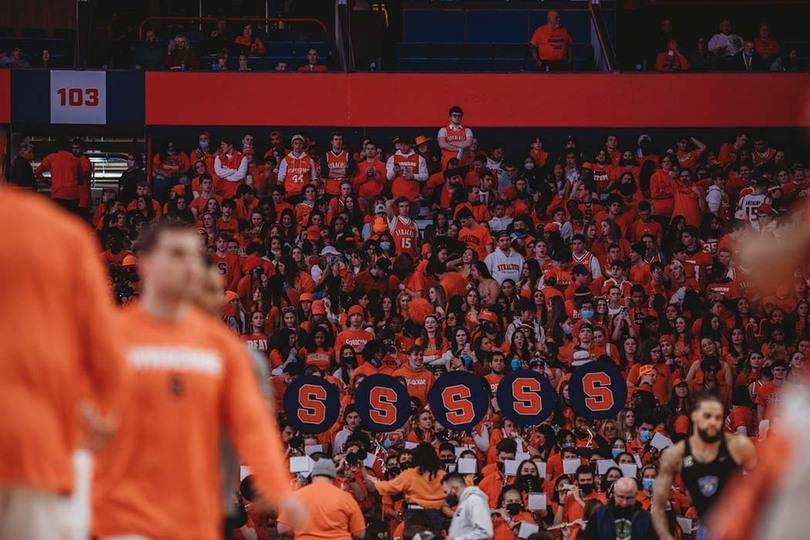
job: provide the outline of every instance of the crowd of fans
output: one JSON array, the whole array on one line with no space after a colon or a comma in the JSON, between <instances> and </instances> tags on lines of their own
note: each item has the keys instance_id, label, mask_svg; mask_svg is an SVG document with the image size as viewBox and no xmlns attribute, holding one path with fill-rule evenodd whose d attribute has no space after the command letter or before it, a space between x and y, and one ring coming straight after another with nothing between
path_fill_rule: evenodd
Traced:
<instances>
[{"instance_id":1,"label":"crowd of fans","mask_svg":"<svg viewBox=\"0 0 810 540\"><path fill-rule=\"evenodd\" d=\"M560 150L545 147L542 136L534 137L521 155L507 156L502 145L480 148L459 107L450 109L450 121L434 138L351 141L334 132L327 153L315 152L307 135L272 131L266 141L247 132L239 142L201 131L194 148L181 148L170 139L145 168L139 152L132 152L118 191L107 191L88 219L105 245L103 254L119 303L134 301L139 291L135 253L143 227L163 219L195 226L228 288L222 320L267 361L288 457L308 455L335 460L334 482L355 499L365 515L369 537L411 538L416 533L440 534L458 503L441 490L441 480L464 459L476 460L465 481L487 494L496 540L515 540L526 523L538 526L535 538L584 537L589 516L614 493L619 478L630 476L620 487L628 509L648 510L661 452L651 441L659 433L676 442L691 432L689 414L698 393L711 392L727 407L726 432L763 437L786 388L803 373L810 348L810 304L806 269L769 290L752 288L748 268L740 265L738 251L751 238L780 239L808 203L810 185L798 157L758 135L739 132L717 149L689 136L655 143L645 134L630 142L607 133L602 147L587 151L571 136ZM559 394L556 411L542 426L520 427L497 413L495 400L485 419L470 432L455 432L436 422L426 398L432 384L445 373L465 370L485 377L494 394L505 373L526 368L546 377ZM630 394L618 417L595 422L573 411L567 390L572 366L591 361L614 365L623 373ZM324 433L305 436L284 420L284 389L301 375L320 375L340 388L340 422ZM391 374L407 385L413 419L394 433L375 433L364 428L353 402L357 383L373 373ZM34 147L24 144L12 168L12 182L23 177L31 188L50 169L53 192L67 208L81 213L82 147L79 141L50 156L31 174ZM676 516L696 517L682 483L676 481L668 505L672 530L686 534ZM267 539L274 517L252 510L245 485L246 528Z\"/></svg>"}]
</instances>

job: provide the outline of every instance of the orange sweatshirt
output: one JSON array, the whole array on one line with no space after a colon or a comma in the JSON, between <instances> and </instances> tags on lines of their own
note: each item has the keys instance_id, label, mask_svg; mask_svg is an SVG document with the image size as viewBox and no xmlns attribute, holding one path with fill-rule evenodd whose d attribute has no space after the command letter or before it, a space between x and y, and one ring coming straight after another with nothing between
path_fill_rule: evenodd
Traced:
<instances>
[{"instance_id":1,"label":"orange sweatshirt","mask_svg":"<svg viewBox=\"0 0 810 540\"><path fill-rule=\"evenodd\" d=\"M434 478L430 479L428 474L423 474L416 468L406 470L392 480L379 482L374 486L380 495L392 495L403 493L407 503L418 505L426 509L440 510L444 504L445 498L441 484L446 472L440 469Z\"/></svg>"}]
</instances>

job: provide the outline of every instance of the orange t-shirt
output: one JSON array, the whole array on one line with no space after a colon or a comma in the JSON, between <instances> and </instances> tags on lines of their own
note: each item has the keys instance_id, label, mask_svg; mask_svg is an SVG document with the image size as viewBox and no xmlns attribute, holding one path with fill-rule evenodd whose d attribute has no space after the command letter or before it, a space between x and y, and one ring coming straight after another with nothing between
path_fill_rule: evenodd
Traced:
<instances>
[{"instance_id":1,"label":"orange t-shirt","mask_svg":"<svg viewBox=\"0 0 810 540\"><path fill-rule=\"evenodd\" d=\"M160 320L148 313L141 303L135 303L121 313L116 337L124 346L128 361L128 389L116 438L97 455L93 493L94 535L105 536L132 534L160 538L190 537L213 540L219 538L222 514L220 475L220 439L227 431L245 464L251 467L259 491L277 501L291 493L290 480L276 422L260 393L246 347L213 317L191 307L179 321Z\"/></svg>"},{"instance_id":2,"label":"orange t-shirt","mask_svg":"<svg viewBox=\"0 0 810 540\"><path fill-rule=\"evenodd\" d=\"M0 374L3 384L0 400L2 459L0 463L0 487L23 487L62 494L72 492L74 480L73 452L81 442L78 410L81 401L88 399L104 412L113 408L123 373L123 357L117 344L114 311L107 283L107 273L98 254L100 250L85 223L73 218L42 196L0 186L0 245L3 255L0 261L0 295L3 307L0 313Z\"/></svg>"},{"instance_id":3,"label":"orange t-shirt","mask_svg":"<svg viewBox=\"0 0 810 540\"><path fill-rule=\"evenodd\" d=\"M488 254L486 247L493 244L493 240L489 230L486 226L480 224L472 229L465 227L460 230L458 236L458 240L465 243L467 247L476 250L479 261L483 261Z\"/></svg>"},{"instance_id":4,"label":"orange t-shirt","mask_svg":"<svg viewBox=\"0 0 810 540\"><path fill-rule=\"evenodd\" d=\"M536 29L529 43L535 45L538 49L539 55L541 60L557 61L568 59L568 47L574 42L566 29L562 27L555 29L547 24L541 26Z\"/></svg>"},{"instance_id":5,"label":"orange t-shirt","mask_svg":"<svg viewBox=\"0 0 810 540\"><path fill-rule=\"evenodd\" d=\"M356 330L346 329L337 334L335 345L335 351L340 351L345 344L351 345L357 354L360 355L368 342L374 339L374 335L365 330ZM363 363L362 357L358 357L358 362Z\"/></svg>"},{"instance_id":6,"label":"orange t-shirt","mask_svg":"<svg viewBox=\"0 0 810 540\"><path fill-rule=\"evenodd\" d=\"M50 171L51 175L51 197L55 199L76 200L80 199L79 184L81 173L81 168L78 160L71 152L60 151L47 155L36 169L35 174L39 177L43 172Z\"/></svg>"},{"instance_id":7,"label":"orange t-shirt","mask_svg":"<svg viewBox=\"0 0 810 540\"><path fill-rule=\"evenodd\" d=\"M366 527L365 520L359 505L350 494L330 482L317 482L304 487L294 493L293 498L300 502L307 512L308 518L304 525L297 527L295 531L295 540L352 540L352 534L360 532ZM287 524L287 516L283 512L279 515L278 522Z\"/></svg>"}]
</instances>

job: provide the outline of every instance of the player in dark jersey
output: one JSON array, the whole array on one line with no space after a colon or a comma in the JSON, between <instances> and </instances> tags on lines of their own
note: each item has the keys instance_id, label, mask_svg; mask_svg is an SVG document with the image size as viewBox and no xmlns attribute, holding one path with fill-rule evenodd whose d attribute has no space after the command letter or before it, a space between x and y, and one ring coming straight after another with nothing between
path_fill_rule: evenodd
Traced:
<instances>
[{"instance_id":1,"label":"player in dark jersey","mask_svg":"<svg viewBox=\"0 0 810 540\"><path fill-rule=\"evenodd\" d=\"M661 540L675 540L666 515L666 506L674 479L680 473L691 500L697 511L699 520L704 520L711 507L719 498L730 477L741 469L750 470L756 462L754 446L747 437L723 433L724 407L720 399L712 394L702 394L697 399L691 416L693 431L691 436L666 449L661 457L660 472L654 484L652 507L653 524ZM703 534L699 528L697 538L704 538Z\"/></svg>"}]
</instances>

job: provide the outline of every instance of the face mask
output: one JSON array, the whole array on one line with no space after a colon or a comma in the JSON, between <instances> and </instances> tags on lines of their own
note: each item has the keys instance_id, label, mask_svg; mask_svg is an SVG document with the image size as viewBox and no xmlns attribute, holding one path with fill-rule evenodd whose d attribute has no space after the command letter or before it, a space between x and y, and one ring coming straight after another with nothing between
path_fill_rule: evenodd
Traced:
<instances>
[{"instance_id":1,"label":"face mask","mask_svg":"<svg viewBox=\"0 0 810 540\"><path fill-rule=\"evenodd\" d=\"M450 507L453 507L458 505L459 501L459 499L457 495L453 493L450 493L446 496L445 500L446 504Z\"/></svg>"},{"instance_id":2,"label":"face mask","mask_svg":"<svg viewBox=\"0 0 810 540\"><path fill-rule=\"evenodd\" d=\"M571 335L572 333L572 327L568 325L564 325L563 328L564 333L567 335Z\"/></svg>"},{"instance_id":3,"label":"face mask","mask_svg":"<svg viewBox=\"0 0 810 540\"><path fill-rule=\"evenodd\" d=\"M754 53L751 51L745 51L744 54L747 57L753 57Z\"/></svg>"},{"instance_id":4,"label":"face mask","mask_svg":"<svg viewBox=\"0 0 810 540\"><path fill-rule=\"evenodd\" d=\"M401 470L403 470L403 471L411 468L412 466L411 462L403 462L405 463L400 463Z\"/></svg>"},{"instance_id":5,"label":"face mask","mask_svg":"<svg viewBox=\"0 0 810 540\"><path fill-rule=\"evenodd\" d=\"M199 144L199 148L204 150L209 148L209 142L207 141L200 141Z\"/></svg>"},{"instance_id":6,"label":"face mask","mask_svg":"<svg viewBox=\"0 0 810 540\"><path fill-rule=\"evenodd\" d=\"M506 505L506 509L507 513L511 516L515 516L520 513L522 509L522 505L519 503L511 503Z\"/></svg>"},{"instance_id":7,"label":"face mask","mask_svg":"<svg viewBox=\"0 0 810 540\"><path fill-rule=\"evenodd\" d=\"M174 150L171 150L167 151L167 154L170 155L175 155L176 153L176 151Z\"/></svg>"},{"instance_id":8,"label":"face mask","mask_svg":"<svg viewBox=\"0 0 810 540\"><path fill-rule=\"evenodd\" d=\"M392 446L392 442L386 437L383 442L383 444L384 448L388 449ZM390 472L393 469L389 469Z\"/></svg>"},{"instance_id":9,"label":"face mask","mask_svg":"<svg viewBox=\"0 0 810 540\"><path fill-rule=\"evenodd\" d=\"M421 368L422 367L418 365L413 362L409 361L409 364L412 369L417 370Z\"/></svg>"},{"instance_id":10,"label":"face mask","mask_svg":"<svg viewBox=\"0 0 810 540\"><path fill-rule=\"evenodd\" d=\"M594 489L594 485L592 484L584 484L579 486L579 488L582 494L587 496L588 495L592 493Z\"/></svg>"},{"instance_id":11,"label":"face mask","mask_svg":"<svg viewBox=\"0 0 810 540\"><path fill-rule=\"evenodd\" d=\"M590 310L583 310L585 311L581 311L581 316L586 319L589 319L593 317L594 313L594 311Z\"/></svg>"},{"instance_id":12,"label":"face mask","mask_svg":"<svg viewBox=\"0 0 810 540\"><path fill-rule=\"evenodd\" d=\"M522 366L522 362L518 359L514 359L510 361L510 366L512 370L519 370Z\"/></svg>"},{"instance_id":13,"label":"face mask","mask_svg":"<svg viewBox=\"0 0 810 540\"><path fill-rule=\"evenodd\" d=\"M252 143L243 143L243 148L246 149L252 148Z\"/></svg>"},{"instance_id":14,"label":"face mask","mask_svg":"<svg viewBox=\"0 0 810 540\"><path fill-rule=\"evenodd\" d=\"M135 167L135 160L127 160L127 166L128 168L132 168Z\"/></svg>"},{"instance_id":15,"label":"face mask","mask_svg":"<svg viewBox=\"0 0 810 540\"><path fill-rule=\"evenodd\" d=\"M534 163L526 163L524 167L525 167L526 170L533 170L534 168Z\"/></svg>"},{"instance_id":16,"label":"face mask","mask_svg":"<svg viewBox=\"0 0 810 540\"><path fill-rule=\"evenodd\" d=\"M380 242L380 248L384 251L388 251L390 248L391 247L391 243L386 241L382 241L384 242Z\"/></svg>"},{"instance_id":17,"label":"face mask","mask_svg":"<svg viewBox=\"0 0 810 540\"><path fill-rule=\"evenodd\" d=\"M611 450L612 456L614 460L618 458L619 455L623 453L623 450L619 448L612 448Z\"/></svg>"},{"instance_id":18,"label":"face mask","mask_svg":"<svg viewBox=\"0 0 810 540\"><path fill-rule=\"evenodd\" d=\"M648 430L643 430L639 432L639 440L643 443L645 444L649 442L652 438L652 432Z\"/></svg>"},{"instance_id":19,"label":"face mask","mask_svg":"<svg viewBox=\"0 0 810 540\"><path fill-rule=\"evenodd\" d=\"M653 488L654 480L655 479L649 478L644 478L643 477L642 482L643 489L647 490L651 490Z\"/></svg>"},{"instance_id":20,"label":"face mask","mask_svg":"<svg viewBox=\"0 0 810 540\"><path fill-rule=\"evenodd\" d=\"M388 468L388 474L389 478L392 478L398 476L401 472L399 468L391 467L392 468Z\"/></svg>"},{"instance_id":21,"label":"face mask","mask_svg":"<svg viewBox=\"0 0 810 540\"><path fill-rule=\"evenodd\" d=\"M526 487L529 492L535 491L534 487L537 487L537 481L535 477L527 475L525 475L520 478L521 483Z\"/></svg>"}]
</instances>

